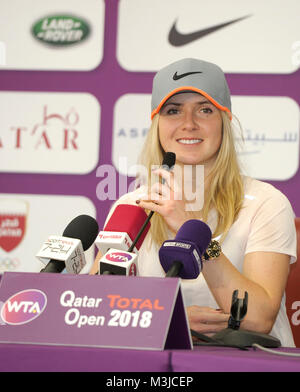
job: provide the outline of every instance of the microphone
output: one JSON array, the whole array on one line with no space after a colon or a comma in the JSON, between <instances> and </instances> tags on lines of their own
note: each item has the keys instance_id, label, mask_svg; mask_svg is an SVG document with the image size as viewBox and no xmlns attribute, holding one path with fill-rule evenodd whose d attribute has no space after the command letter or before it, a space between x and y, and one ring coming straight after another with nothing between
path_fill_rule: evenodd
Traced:
<instances>
[{"instance_id":1,"label":"microphone","mask_svg":"<svg viewBox=\"0 0 300 392\"><path fill-rule=\"evenodd\" d=\"M99 229L97 221L93 218L87 215L80 215L72 220L65 229L62 236L49 236L36 256L46 265L40 272L59 273L66 269L68 273L78 274L82 270L86 263L84 253L94 242L97 236Z\"/></svg>"},{"instance_id":2,"label":"microphone","mask_svg":"<svg viewBox=\"0 0 300 392\"><path fill-rule=\"evenodd\" d=\"M95 242L95 243L103 255L111 248L138 253L137 252L143 242L146 235L150 227L150 224L145 226L143 231L139 230L144 226L147 215L145 211L140 206L125 204L120 204L115 209L109 220L102 231L100 231Z\"/></svg>"},{"instance_id":3,"label":"microphone","mask_svg":"<svg viewBox=\"0 0 300 392\"><path fill-rule=\"evenodd\" d=\"M168 152L166 153L165 153L161 167L166 170L170 171L175 164L176 160L176 154L172 152ZM154 213L154 211L151 211L149 214L145 223L146 224L149 222L152 217ZM165 182L164 178L163 180L162 178L161 183L164 184Z\"/></svg>"},{"instance_id":4,"label":"microphone","mask_svg":"<svg viewBox=\"0 0 300 392\"><path fill-rule=\"evenodd\" d=\"M103 255L99 262L99 274L137 275L137 257L138 251L144 240L150 227L150 223L146 222L147 214L141 207L127 204L119 204L116 208L106 225L103 231L100 232L95 243Z\"/></svg>"},{"instance_id":5,"label":"microphone","mask_svg":"<svg viewBox=\"0 0 300 392\"><path fill-rule=\"evenodd\" d=\"M172 152L169 152L165 153L162 164L162 168L168 171L170 171L175 164L176 160L176 154Z\"/></svg>"},{"instance_id":6,"label":"microphone","mask_svg":"<svg viewBox=\"0 0 300 392\"><path fill-rule=\"evenodd\" d=\"M139 207L130 205L118 205L112 216L102 232L100 232L96 241L96 245L104 256L100 259L98 272L101 274L133 275L137 275L137 256L131 252L137 253L150 227L150 219L155 211L151 211L148 217L144 210ZM163 158L162 167L167 170L171 170L175 163L176 159L175 153L171 152L167 152ZM120 222L133 223L131 234L129 232L129 226L124 234L124 228L120 232ZM136 232L137 227L140 227L140 231ZM116 214L118 207L119 209L118 214ZM124 212L124 216L120 215ZM134 238L133 242L129 242ZM129 234L129 239L127 234Z\"/></svg>"},{"instance_id":7,"label":"microphone","mask_svg":"<svg viewBox=\"0 0 300 392\"><path fill-rule=\"evenodd\" d=\"M180 277L184 279L196 279L202 270L202 257L208 246L211 240L212 234L208 225L200 220L192 219L187 221L181 226L176 235L174 240L168 240L164 242L159 250L159 257L161 265L166 273L166 277Z\"/></svg>"}]
</instances>

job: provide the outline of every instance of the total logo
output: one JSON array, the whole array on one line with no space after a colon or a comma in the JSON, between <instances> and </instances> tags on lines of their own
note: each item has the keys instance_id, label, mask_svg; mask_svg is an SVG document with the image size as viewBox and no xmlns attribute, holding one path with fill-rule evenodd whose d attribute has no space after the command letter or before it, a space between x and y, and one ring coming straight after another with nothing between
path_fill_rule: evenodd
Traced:
<instances>
[{"instance_id":1,"label":"total logo","mask_svg":"<svg viewBox=\"0 0 300 392\"><path fill-rule=\"evenodd\" d=\"M113 252L108 254L107 253L106 258L107 260L115 262L127 262L131 260L132 258L132 257L129 253L121 252Z\"/></svg>"},{"instance_id":2,"label":"total logo","mask_svg":"<svg viewBox=\"0 0 300 392\"><path fill-rule=\"evenodd\" d=\"M47 296L42 291L35 289L27 289L19 292L10 297L4 304L1 310L0 317L6 324L15 325L20 325L28 323L32 321L42 314L47 304Z\"/></svg>"}]
</instances>

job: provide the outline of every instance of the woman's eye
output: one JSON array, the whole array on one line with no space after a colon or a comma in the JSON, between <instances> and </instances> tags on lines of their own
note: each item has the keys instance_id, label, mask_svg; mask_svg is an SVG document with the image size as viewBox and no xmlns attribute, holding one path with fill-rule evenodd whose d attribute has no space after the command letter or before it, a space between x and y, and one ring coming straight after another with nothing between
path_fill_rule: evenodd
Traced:
<instances>
[{"instance_id":1,"label":"woman's eye","mask_svg":"<svg viewBox=\"0 0 300 392\"><path fill-rule=\"evenodd\" d=\"M177 114L178 113L178 109L176 108L170 108L167 110L167 114Z\"/></svg>"},{"instance_id":2,"label":"woman's eye","mask_svg":"<svg viewBox=\"0 0 300 392\"><path fill-rule=\"evenodd\" d=\"M212 113L213 112L211 108L207 107L203 107L205 108L201 108L201 112L208 113Z\"/></svg>"}]
</instances>

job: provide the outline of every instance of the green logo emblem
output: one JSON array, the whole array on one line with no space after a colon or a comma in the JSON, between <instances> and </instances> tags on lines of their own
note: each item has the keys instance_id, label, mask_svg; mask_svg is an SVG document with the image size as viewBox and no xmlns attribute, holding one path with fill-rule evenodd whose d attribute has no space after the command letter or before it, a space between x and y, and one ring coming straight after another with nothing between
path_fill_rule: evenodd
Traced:
<instances>
[{"instance_id":1,"label":"green logo emblem","mask_svg":"<svg viewBox=\"0 0 300 392\"><path fill-rule=\"evenodd\" d=\"M56 46L63 46L72 45L80 42L84 40L89 36L90 32L90 28L88 24L80 18L72 16L66 15L55 15L42 18L34 24L32 28L32 32L35 38L45 43Z\"/></svg>"}]
</instances>

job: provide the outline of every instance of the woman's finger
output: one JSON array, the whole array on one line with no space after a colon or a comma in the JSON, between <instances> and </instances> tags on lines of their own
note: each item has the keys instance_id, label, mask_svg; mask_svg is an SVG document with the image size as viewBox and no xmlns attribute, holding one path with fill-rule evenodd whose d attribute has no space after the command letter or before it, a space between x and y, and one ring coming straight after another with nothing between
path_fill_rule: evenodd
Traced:
<instances>
[{"instance_id":1,"label":"woman's finger","mask_svg":"<svg viewBox=\"0 0 300 392\"><path fill-rule=\"evenodd\" d=\"M162 207L163 206L159 205L159 201L152 202L154 201L150 200L148 201L140 200L136 200L136 204L141 207L145 209L160 213L161 213L161 209Z\"/></svg>"},{"instance_id":2,"label":"woman's finger","mask_svg":"<svg viewBox=\"0 0 300 392\"><path fill-rule=\"evenodd\" d=\"M160 169L155 169L152 173L158 176L162 179L162 183L167 185L170 189L174 190L174 174L172 171L168 171L164 169L158 168Z\"/></svg>"},{"instance_id":3,"label":"woman's finger","mask_svg":"<svg viewBox=\"0 0 300 392\"><path fill-rule=\"evenodd\" d=\"M171 200L172 195L173 193L169 187L163 184L159 183L155 183L151 188L151 194L159 195L163 200Z\"/></svg>"}]
</instances>

